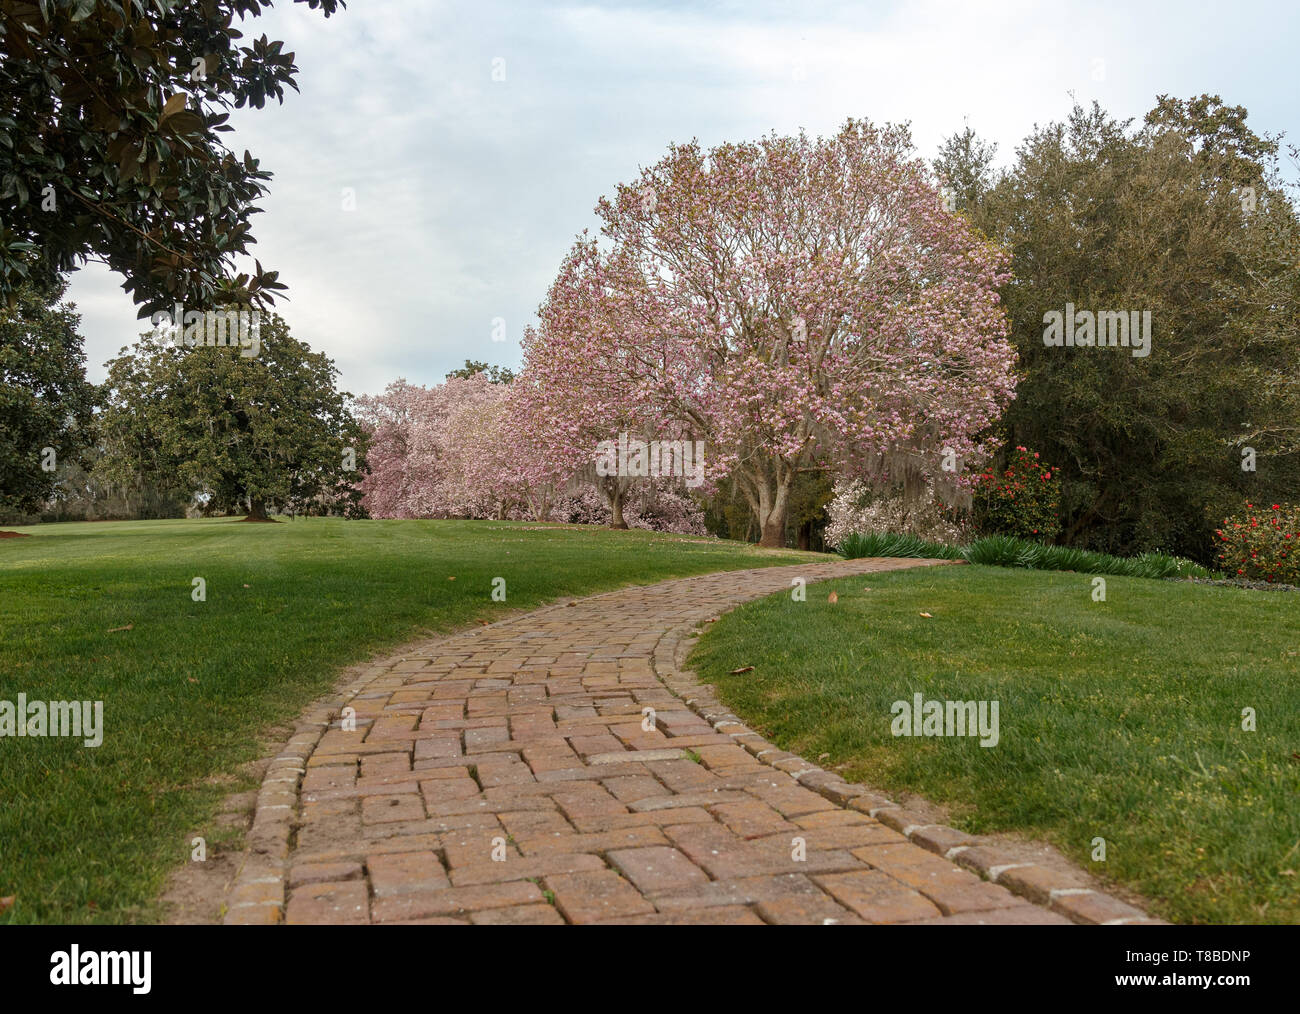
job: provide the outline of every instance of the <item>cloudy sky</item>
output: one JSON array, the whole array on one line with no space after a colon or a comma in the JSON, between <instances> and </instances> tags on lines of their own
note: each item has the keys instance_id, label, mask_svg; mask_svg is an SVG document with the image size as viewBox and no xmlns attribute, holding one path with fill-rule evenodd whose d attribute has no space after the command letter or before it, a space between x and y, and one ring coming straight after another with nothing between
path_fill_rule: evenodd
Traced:
<instances>
[{"instance_id":1,"label":"cloudy sky","mask_svg":"<svg viewBox=\"0 0 1300 1014\"><path fill-rule=\"evenodd\" d=\"M1140 118L1161 92L1183 97L1208 92L1248 108L1254 129L1300 136L1295 58L1300 8L1291 2L1049 3L921 0L903 3L740 2L577 5L471 0L356 0L329 21L300 5L280 0L279 8L244 30L281 39L296 53L301 94L290 93L283 106L235 114L231 147L251 150L274 175L264 214L254 218L257 256L289 285L290 302L281 307L296 336L333 357L352 393L376 393L396 377L431 384L468 358L517 366L519 342L575 234L593 225L595 200L661 157L668 143L698 138L705 145L777 132L831 133L849 116L911 124L916 145L926 157L965 121L997 145L1003 163L1033 126L1065 118L1073 101L1098 101L1115 116ZM90 379L103 379L103 362L142 330L114 275L93 263L75 274L69 294L82 312ZM504 320L505 341L493 341L493 321ZM355 194L355 210L344 210L344 190Z\"/></svg>"}]
</instances>

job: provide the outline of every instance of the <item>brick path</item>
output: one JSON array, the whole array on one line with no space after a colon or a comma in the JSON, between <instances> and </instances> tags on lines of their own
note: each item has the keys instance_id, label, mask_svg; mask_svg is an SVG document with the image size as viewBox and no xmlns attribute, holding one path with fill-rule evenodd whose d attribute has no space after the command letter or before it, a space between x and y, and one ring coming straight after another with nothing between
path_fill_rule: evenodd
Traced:
<instances>
[{"instance_id":1,"label":"brick path","mask_svg":"<svg viewBox=\"0 0 1300 1014\"><path fill-rule=\"evenodd\" d=\"M549 608L440 640L368 667L339 699L310 713L265 775L243 866L226 902L226 923L641 923L1145 922L1143 913L1049 869L1012 860L950 828L920 822L894 803L772 746L730 714L682 665L695 625L747 600L790 588L792 578L839 578L942 561L863 560L716 574L624 590ZM355 731L340 727L343 706L355 709ZM645 731L645 708L654 708L653 730Z\"/></svg>"}]
</instances>

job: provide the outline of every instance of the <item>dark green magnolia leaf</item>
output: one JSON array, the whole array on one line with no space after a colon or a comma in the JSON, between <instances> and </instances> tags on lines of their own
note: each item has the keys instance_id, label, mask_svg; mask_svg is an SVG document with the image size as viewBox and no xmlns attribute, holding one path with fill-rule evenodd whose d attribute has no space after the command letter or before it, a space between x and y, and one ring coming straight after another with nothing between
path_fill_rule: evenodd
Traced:
<instances>
[{"instance_id":1,"label":"dark green magnolia leaf","mask_svg":"<svg viewBox=\"0 0 1300 1014\"><path fill-rule=\"evenodd\" d=\"M120 178L124 182L128 182L134 178L139 168L139 158L141 151L141 146L134 142L127 145L122 155L119 167Z\"/></svg>"},{"instance_id":2,"label":"dark green magnolia leaf","mask_svg":"<svg viewBox=\"0 0 1300 1014\"><path fill-rule=\"evenodd\" d=\"M249 155L242 161L222 144L218 134L231 131L228 110L278 97L297 71L282 46L262 36L253 46L240 49L234 22L252 23L268 5L261 0L199 0L186 4L155 0L0 0L0 87L10 99L0 113L0 188L4 193L5 224L15 230L0 246L0 306L8 300L24 270L46 283L83 257L98 257L123 274L122 286L141 307L176 292L195 302L211 303L232 255L252 243L246 227L270 175ZM40 210L39 193L48 183L71 198L56 217ZM142 237L132 223L163 220L191 222L157 237ZM152 272L155 244L165 242L185 256L159 273ZM21 234L37 255L18 266L8 246ZM220 242L211 221L198 224L209 201L227 228ZM328 16L340 6L333 0L308 3ZM201 81L190 79L196 55L205 74ZM46 98L60 96L52 120Z\"/></svg>"}]
</instances>

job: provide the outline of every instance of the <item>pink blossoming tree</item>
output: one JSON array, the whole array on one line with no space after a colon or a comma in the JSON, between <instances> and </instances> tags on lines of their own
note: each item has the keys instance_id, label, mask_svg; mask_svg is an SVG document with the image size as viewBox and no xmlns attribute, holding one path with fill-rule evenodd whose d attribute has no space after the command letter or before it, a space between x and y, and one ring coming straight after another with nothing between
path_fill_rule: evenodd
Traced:
<instances>
[{"instance_id":1,"label":"pink blossoming tree","mask_svg":"<svg viewBox=\"0 0 1300 1014\"><path fill-rule=\"evenodd\" d=\"M543 438L571 457L593 454L595 443L626 423L660 430L679 425L707 438L711 478L733 473L760 522L763 546L782 545L790 486L801 469L830 467L843 477L885 480L923 489L927 479L963 488L994 448L985 434L1014 393L1014 359L996 289L1005 278L1006 255L980 238L962 218L945 212L927 169L915 156L906 129L850 121L831 139L770 136L754 143L724 145L704 153L696 143L671 147L667 156L597 206L605 244L580 238L552 290L527 353L525 374L535 373ZM941 471L942 461L956 462L956 471Z\"/></svg>"},{"instance_id":2,"label":"pink blossoming tree","mask_svg":"<svg viewBox=\"0 0 1300 1014\"><path fill-rule=\"evenodd\" d=\"M539 312L539 328L527 330L522 341L524 367L515 385L519 403L518 418L525 429L527 442L558 470L592 486L606 499L611 528L628 528L623 511L633 485L648 478L597 467L597 450L603 442L618 442L621 436L644 441L690 439L693 435L682 405L669 404L662 398L668 363L680 362L676 335L646 333L636 342L623 341L623 329L629 318L646 319L658 310L653 293L633 271L614 275L592 240L582 240L569 255ZM677 469L681 460L670 456L668 464Z\"/></svg>"},{"instance_id":3,"label":"pink blossoming tree","mask_svg":"<svg viewBox=\"0 0 1300 1014\"><path fill-rule=\"evenodd\" d=\"M399 379L389 385L381 395L359 397L356 401L356 415L371 436L373 453L367 456L368 473L362 479L363 504L373 518L411 518L421 516L415 511L413 499L417 491L436 481L432 462L412 454L416 431L424 427L427 418L434 410L429 389Z\"/></svg>"},{"instance_id":4,"label":"pink blossoming tree","mask_svg":"<svg viewBox=\"0 0 1300 1014\"><path fill-rule=\"evenodd\" d=\"M358 416L371 434L378 452L369 458L370 472L362 479L363 502L372 517L421 518L548 518L552 502L573 471L530 444L526 412L514 384L493 384L480 372L467 378L453 377L428 389L400 380L390 385L382 395L358 399Z\"/></svg>"}]
</instances>

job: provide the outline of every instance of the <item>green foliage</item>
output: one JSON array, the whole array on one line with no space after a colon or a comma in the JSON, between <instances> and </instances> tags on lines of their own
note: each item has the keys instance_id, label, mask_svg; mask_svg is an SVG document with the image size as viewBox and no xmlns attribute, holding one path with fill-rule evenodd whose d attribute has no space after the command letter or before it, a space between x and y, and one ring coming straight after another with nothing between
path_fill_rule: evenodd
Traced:
<instances>
[{"instance_id":1,"label":"green foliage","mask_svg":"<svg viewBox=\"0 0 1300 1014\"><path fill-rule=\"evenodd\" d=\"M831 475L823 469L811 469L798 472L791 482L788 497L786 519L787 536L786 544L802 550L821 549L824 545L824 533L827 521L827 506L834 496L834 487Z\"/></svg>"},{"instance_id":2,"label":"green foliage","mask_svg":"<svg viewBox=\"0 0 1300 1014\"><path fill-rule=\"evenodd\" d=\"M959 559L963 556L960 547L925 540L907 533L873 532L859 532L846 536L837 548L838 554L846 559L881 557L932 559Z\"/></svg>"},{"instance_id":3,"label":"green foliage","mask_svg":"<svg viewBox=\"0 0 1300 1014\"><path fill-rule=\"evenodd\" d=\"M0 0L0 91L5 97L0 129L0 301L7 301L24 277L45 288L93 255L121 275L143 318L178 301L207 310L235 302L271 303L273 290L284 289L273 270L227 278L227 268L254 243L249 223L270 176L246 150L240 159L222 141L231 108L261 108L269 98L282 101L286 86L296 89L294 55L264 35L243 46L238 28L271 6L268 0L208 0L185 3L133 0ZM299 0L329 16L342 6L340 0Z\"/></svg>"},{"instance_id":4,"label":"green foliage","mask_svg":"<svg viewBox=\"0 0 1300 1014\"><path fill-rule=\"evenodd\" d=\"M1224 571L1235 577L1296 585L1300 585L1300 504L1273 504L1266 508L1247 503L1244 511L1225 519L1221 528L1215 530L1218 552L1216 557Z\"/></svg>"},{"instance_id":5,"label":"green foliage","mask_svg":"<svg viewBox=\"0 0 1300 1014\"><path fill-rule=\"evenodd\" d=\"M261 518L272 504L290 513L359 513L360 494L353 486L363 472L368 438L347 407L350 395L335 390L336 369L331 359L293 338L283 320L275 315L261 329L261 353L256 357L245 357L239 347L175 347L148 334L129 353L111 361L102 424L106 475L122 483L152 482L166 484L186 499L199 490L211 493L214 506L226 509L248 507L250 515Z\"/></svg>"},{"instance_id":6,"label":"green foliage","mask_svg":"<svg viewBox=\"0 0 1300 1014\"><path fill-rule=\"evenodd\" d=\"M1146 553L1130 558L1122 558L1074 547L1050 545L1006 535L991 535L976 540L960 554L966 561L973 564L1040 570L1069 571L1086 574L1096 574L1157 579L1177 577L1210 577L1210 572L1192 561L1159 553Z\"/></svg>"},{"instance_id":7,"label":"green foliage","mask_svg":"<svg viewBox=\"0 0 1300 1014\"><path fill-rule=\"evenodd\" d=\"M466 359L464 367L446 373L446 379L468 379L480 373L484 374L492 384L508 384L514 379L515 375L511 369L489 364L485 362Z\"/></svg>"},{"instance_id":8,"label":"green foliage","mask_svg":"<svg viewBox=\"0 0 1300 1014\"><path fill-rule=\"evenodd\" d=\"M1060 528L1059 515L1061 485L1058 470L1042 462L1037 452L1030 452L1023 446L1017 446L1008 457L1005 467L998 469L992 468L980 476L972 500L976 526L981 532L1016 536L1020 538L1048 541L1055 537Z\"/></svg>"},{"instance_id":9,"label":"green foliage","mask_svg":"<svg viewBox=\"0 0 1300 1014\"><path fill-rule=\"evenodd\" d=\"M963 212L975 207L995 182L993 162L997 149L997 144L982 141L970 126L966 125L961 133L952 135L943 142L933 166L943 185L950 189L954 202L953 210Z\"/></svg>"},{"instance_id":10,"label":"green foliage","mask_svg":"<svg viewBox=\"0 0 1300 1014\"><path fill-rule=\"evenodd\" d=\"M62 282L44 293L27 284L17 291L12 307L0 306L0 516L39 512L55 494L59 470L73 461L87 442L95 391L85 380L83 340L78 331L80 319L73 306L59 302L66 287Z\"/></svg>"},{"instance_id":11,"label":"green foliage","mask_svg":"<svg viewBox=\"0 0 1300 1014\"><path fill-rule=\"evenodd\" d=\"M750 542L757 542L759 535L754 511L733 477L727 476L717 481L712 492L704 499L704 518L707 531L718 538Z\"/></svg>"},{"instance_id":12,"label":"green foliage","mask_svg":"<svg viewBox=\"0 0 1300 1014\"><path fill-rule=\"evenodd\" d=\"M1213 523L1246 499L1280 501L1300 484L1300 384L1300 220L1277 168L1277 144L1250 131L1244 110L1203 95L1189 102L1163 98L1140 128L1113 120L1098 107L1074 109L1067 122L1040 127L1020 146L1015 163L968 212L977 228L1012 250L1014 279L1002 290L1023 377L1002 423L1008 443L1033 447L1062 470L1062 542L1124 555L1157 549L1210 561ZM1152 311L1151 355L1139 359L1123 348L1049 347L1044 344L1044 315L1068 304L1079 310ZM1246 447L1259 458L1256 471L1242 471Z\"/></svg>"},{"instance_id":13,"label":"green foliage","mask_svg":"<svg viewBox=\"0 0 1300 1014\"><path fill-rule=\"evenodd\" d=\"M55 477L55 487L50 500L37 511L12 516L11 524L30 524L71 521L176 519L186 517L186 495L171 483L164 483L160 489L153 481L128 484L113 482L97 464L103 459L102 449L93 443L72 457L61 459Z\"/></svg>"},{"instance_id":14,"label":"green foliage","mask_svg":"<svg viewBox=\"0 0 1300 1014\"><path fill-rule=\"evenodd\" d=\"M976 540L966 547L926 541L913 535L882 532L863 532L852 534L843 539L836 552L845 559L879 557L962 560L978 565L1163 579L1178 577L1211 577L1211 572L1189 560L1158 553L1147 553L1127 559L1074 547L1049 545L1008 535L989 535Z\"/></svg>"}]
</instances>

